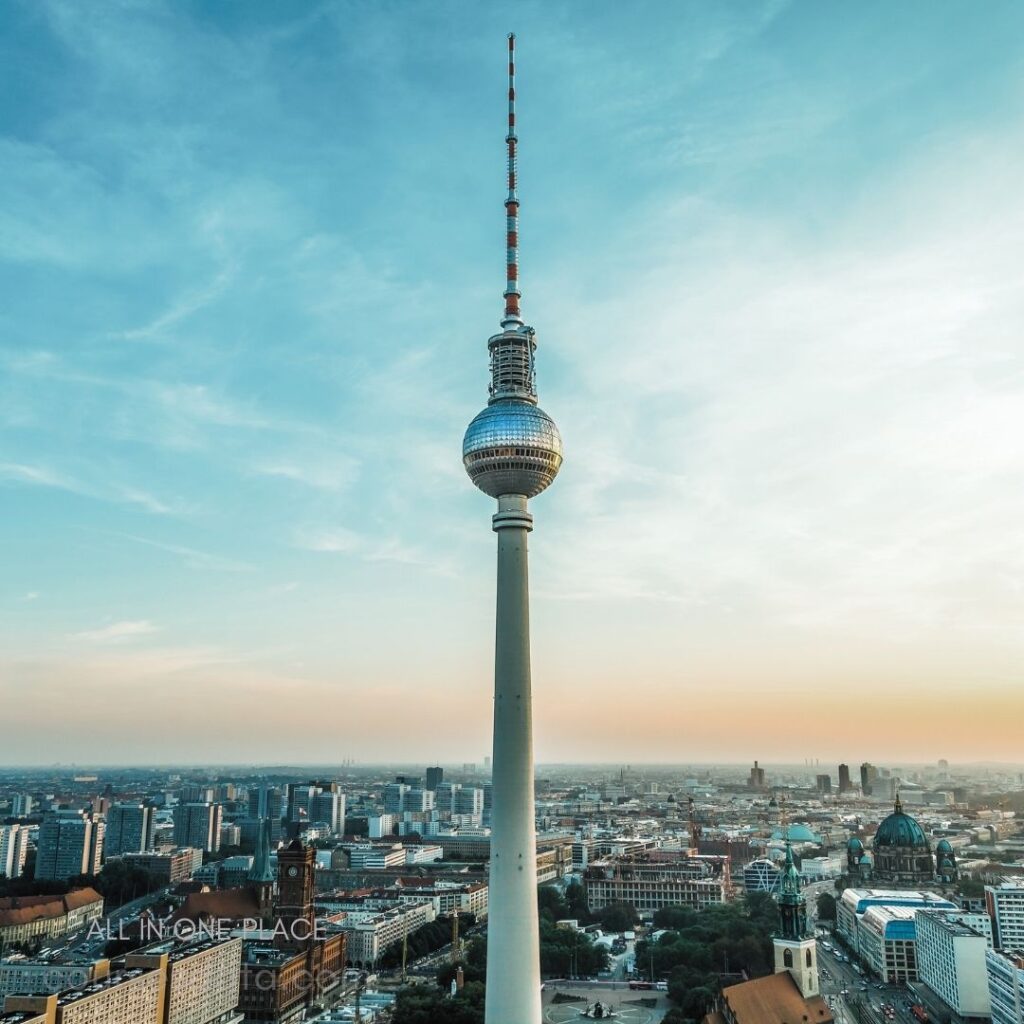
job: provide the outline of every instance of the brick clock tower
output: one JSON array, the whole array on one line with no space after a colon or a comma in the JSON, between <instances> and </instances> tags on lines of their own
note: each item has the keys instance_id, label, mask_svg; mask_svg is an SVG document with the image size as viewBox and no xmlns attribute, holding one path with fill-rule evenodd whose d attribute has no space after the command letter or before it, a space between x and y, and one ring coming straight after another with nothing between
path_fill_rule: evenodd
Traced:
<instances>
[{"instance_id":1,"label":"brick clock tower","mask_svg":"<svg viewBox=\"0 0 1024 1024\"><path fill-rule=\"evenodd\" d=\"M315 849L304 846L297 838L287 847L278 851L278 869L277 934L275 944L284 948L307 948L315 933L315 919L313 906L315 871Z\"/></svg>"}]
</instances>

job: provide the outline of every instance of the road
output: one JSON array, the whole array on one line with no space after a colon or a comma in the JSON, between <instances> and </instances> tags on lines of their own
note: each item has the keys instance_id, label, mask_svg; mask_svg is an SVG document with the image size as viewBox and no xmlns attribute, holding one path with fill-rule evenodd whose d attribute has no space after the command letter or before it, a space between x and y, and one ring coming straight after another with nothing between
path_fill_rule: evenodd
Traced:
<instances>
[{"instance_id":1,"label":"road","mask_svg":"<svg viewBox=\"0 0 1024 1024\"><path fill-rule=\"evenodd\" d=\"M852 1004L858 1001L864 1004L865 1014L864 1024L888 1024L882 1008L886 1004L895 1008L895 1018L892 1024L917 1024L907 1008L911 995L904 986L885 984L871 976L858 974L851 963L839 960L836 955L839 949L826 950L822 942L832 940L818 940L818 960L822 994L829 1001L838 1024L858 1024L858 1016Z\"/></svg>"}]
</instances>

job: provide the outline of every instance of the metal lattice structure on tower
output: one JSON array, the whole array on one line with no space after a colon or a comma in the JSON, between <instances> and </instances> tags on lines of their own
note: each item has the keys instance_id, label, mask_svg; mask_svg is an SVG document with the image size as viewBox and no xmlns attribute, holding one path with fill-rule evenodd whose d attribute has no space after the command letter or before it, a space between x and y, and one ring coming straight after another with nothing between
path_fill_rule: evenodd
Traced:
<instances>
[{"instance_id":1,"label":"metal lattice structure on tower","mask_svg":"<svg viewBox=\"0 0 1024 1024\"><path fill-rule=\"evenodd\" d=\"M492 826L489 892L486 1024L541 1024L532 723L527 536L533 524L527 501L550 486L562 463L562 442L554 421L538 407L535 370L536 334L521 318L519 273L519 207L515 105L515 36L508 36L509 73L507 150L508 154L508 190L506 198L506 281L501 331L488 340L491 376L487 406L471 421L463 441L463 464L474 485L499 502L491 524L498 537L497 592L492 773Z\"/></svg>"}]
</instances>

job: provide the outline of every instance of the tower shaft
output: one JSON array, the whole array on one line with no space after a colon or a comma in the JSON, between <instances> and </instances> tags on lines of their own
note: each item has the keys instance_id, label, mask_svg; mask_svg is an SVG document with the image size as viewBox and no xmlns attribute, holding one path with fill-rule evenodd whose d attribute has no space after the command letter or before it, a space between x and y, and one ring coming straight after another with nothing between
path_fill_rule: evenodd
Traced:
<instances>
[{"instance_id":1,"label":"tower shaft","mask_svg":"<svg viewBox=\"0 0 1024 1024\"><path fill-rule=\"evenodd\" d=\"M498 543L492 777L493 797L489 890L486 1024L540 1024L541 1019L533 759L527 537L533 523L524 495L505 495L498 497L498 511L492 520Z\"/></svg>"}]
</instances>

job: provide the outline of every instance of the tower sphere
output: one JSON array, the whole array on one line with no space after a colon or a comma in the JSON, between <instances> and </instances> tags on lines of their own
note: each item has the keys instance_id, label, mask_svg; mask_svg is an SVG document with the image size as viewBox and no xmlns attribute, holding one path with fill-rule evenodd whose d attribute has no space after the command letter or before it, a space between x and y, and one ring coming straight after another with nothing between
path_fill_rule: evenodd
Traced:
<instances>
[{"instance_id":1,"label":"tower sphere","mask_svg":"<svg viewBox=\"0 0 1024 1024\"><path fill-rule=\"evenodd\" d=\"M559 432L554 422L542 409L526 401L512 399L494 401L483 409L469 424L463 442L463 461L467 472L474 484L482 491L492 497L510 494L525 495L528 499L538 495L552 483L562 463L562 444Z\"/></svg>"}]
</instances>

